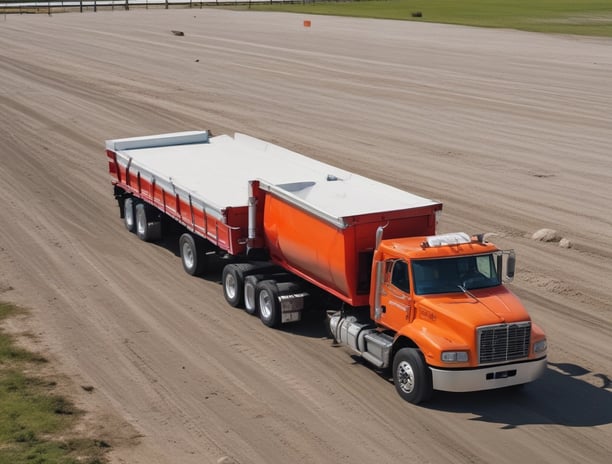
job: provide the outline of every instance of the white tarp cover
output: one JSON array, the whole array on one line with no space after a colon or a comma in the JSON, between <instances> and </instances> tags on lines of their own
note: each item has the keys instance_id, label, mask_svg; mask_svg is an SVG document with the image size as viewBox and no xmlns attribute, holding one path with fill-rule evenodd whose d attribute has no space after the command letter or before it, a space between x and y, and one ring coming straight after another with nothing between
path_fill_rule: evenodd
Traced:
<instances>
[{"instance_id":1,"label":"white tarp cover","mask_svg":"<svg viewBox=\"0 0 612 464\"><path fill-rule=\"evenodd\" d=\"M158 178L170 181L203 201L220 209L231 206L246 206L248 202L248 180L257 180L280 189L289 197L295 197L298 202L315 211L319 211L332 218L340 218L372 213L407 209L433 205L438 203L315 160L283 148L237 132L234 137L224 135L207 138L205 132L193 132L179 133L107 141L106 147L132 159L131 170L139 166L154 174ZM156 140L162 145L156 147Z\"/></svg>"}]
</instances>

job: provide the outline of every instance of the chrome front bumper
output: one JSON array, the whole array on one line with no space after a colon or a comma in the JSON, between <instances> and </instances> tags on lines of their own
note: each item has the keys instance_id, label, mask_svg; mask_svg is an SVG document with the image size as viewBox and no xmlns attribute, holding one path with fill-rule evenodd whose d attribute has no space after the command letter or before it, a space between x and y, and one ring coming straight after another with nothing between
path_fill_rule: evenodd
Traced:
<instances>
[{"instance_id":1,"label":"chrome front bumper","mask_svg":"<svg viewBox=\"0 0 612 464\"><path fill-rule=\"evenodd\" d=\"M500 388L528 383L537 379L544 373L547 363L546 357L535 360L510 364L490 366L464 370L454 369L441 369L434 367L430 367L432 374L433 388L436 390L454 392L463 392L485 390Z\"/></svg>"}]
</instances>

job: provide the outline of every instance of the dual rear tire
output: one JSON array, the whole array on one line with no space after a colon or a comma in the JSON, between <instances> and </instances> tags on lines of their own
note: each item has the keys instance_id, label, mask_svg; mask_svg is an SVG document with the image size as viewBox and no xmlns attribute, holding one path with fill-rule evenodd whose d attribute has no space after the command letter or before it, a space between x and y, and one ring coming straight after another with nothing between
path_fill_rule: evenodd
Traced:
<instances>
[{"instance_id":1,"label":"dual rear tire","mask_svg":"<svg viewBox=\"0 0 612 464\"><path fill-rule=\"evenodd\" d=\"M161 225L161 219L159 216L159 212L154 208L144 203L138 203L135 208L136 235L143 241L151 242L160 240L162 236Z\"/></svg>"},{"instance_id":2,"label":"dual rear tire","mask_svg":"<svg viewBox=\"0 0 612 464\"><path fill-rule=\"evenodd\" d=\"M271 328L275 328L281 325L281 304L280 306L278 287L274 281L266 280L258 283L255 289L257 308L259 312L259 317L263 324Z\"/></svg>"},{"instance_id":3,"label":"dual rear tire","mask_svg":"<svg viewBox=\"0 0 612 464\"><path fill-rule=\"evenodd\" d=\"M228 304L233 307L243 307L247 313L254 315L258 313L262 323L269 327L278 327L281 323L281 305L280 305L278 288L275 281L271 280L258 281L258 277L254 275L247 275L254 270L254 265L243 263L233 263L225 266L223 270L222 281L224 296Z\"/></svg>"},{"instance_id":4,"label":"dual rear tire","mask_svg":"<svg viewBox=\"0 0 612 464\"><path fill-rule=\"evenodd\" d=\"M135 232L136 227L135 210L135 201L133 197L129 196L124 199L123 204L123 212L122 210L123 216L124 224L126 228L129 232Z\"/></svg>"},{"instance_id":5,"label":"dual rear tire","mask_svg":"<svg viewBox=\"0 0 612 464\"><path fill-rule=\"evenodd\" d=\"M229 305L233 307L242 307L245 303L245 279L249 276L245 275L254 268L251 264L241 263L233 263L225 266L223 270L222 277L224 296Z\"/></svg>"},{"instance_id":6,"label":"dual rear tire","mask_svg":"<svg viewBox=\"0 0 612 464\"><path fill-rule=\"evenodd\" d=\"M258 281L257 276L250 275L245 277L244 282L244 308L247 313L251 315L256 315L258 310L257 300L256 299L257 293L257 289L256 289Z\"/></svg>"},{"instance_id":7,"label":"dual rear tire","mask_svg":"<svg viewBox=\"0 0 612 464\"><path fill-rule=\"evenodd\" d=\"M149 242L161 240L162 234L162 230L160 214L157 209L145 203L138 201L133 197L129 196L124 199L123 208L123 213L124 225L129 232L135 233L141 240Z\"/></svg>"}]
</instances>

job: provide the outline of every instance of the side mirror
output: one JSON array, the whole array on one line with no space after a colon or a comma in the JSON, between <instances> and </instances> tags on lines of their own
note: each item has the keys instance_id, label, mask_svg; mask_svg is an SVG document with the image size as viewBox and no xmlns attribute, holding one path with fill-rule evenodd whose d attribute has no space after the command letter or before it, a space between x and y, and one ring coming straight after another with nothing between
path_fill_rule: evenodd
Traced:
<instances>
[{"instance_id":1,"label":"side mirror","mask_svg":"<svg viewBox=\"0 0 612 464\"><path fill-rule=\"evenodd\" d=\"M506 267L505 278L507 282L512 281L515 275L516 258L515 255L514 250L511 250L506 253L508 253L508 257L506 263Z\"/></svg>"},{"instance_id":2,"label":"side mirror","mask_svg":"<svg viewBox=\"0 0 612 464\"><path fill-rule=\"evenodd\" d=\"M497 275L500 282L510 282L514 279L515 273L516 259L514 250L505 250L503 251L499 251L496 253L497 265Z\"/></svg>"}]
</instances>

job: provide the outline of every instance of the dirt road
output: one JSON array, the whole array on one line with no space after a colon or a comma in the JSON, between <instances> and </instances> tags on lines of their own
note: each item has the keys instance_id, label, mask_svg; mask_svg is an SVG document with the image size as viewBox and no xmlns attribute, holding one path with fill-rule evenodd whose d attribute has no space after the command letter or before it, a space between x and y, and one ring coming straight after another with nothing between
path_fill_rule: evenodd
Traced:
<instances>
[{"instance_id":1,"label":"dirt road","mask_svg":"<svg viewBox=\"0 0 612 464\"><path fill-rule=\"evenodd\" d=\"M33 308L32 328L42 349L78 384L96 387L78 400L105 419L98 425L140 438L138 446L116 448L111 457L118 463L400 463L607 463L612 455L612 121L612 41L426 24L314 17L310 28L303 27L304 16L203 10L199 9L26 16L6 16L0 23L0 298ZM105 139L191 129L209 129L216 133L244 132L445 203L441 231L498 232L497 244L518 250L518 275L512 287L549 335L550 365L544 378L520 391L437 395L432 403L419 407L402 402L391 383L331 344L316 321L274 332L255 319L226 305L216 277L196 279L183 272L173 246L147 245L123 229L112 194L104 152ZM530 240L530 235L547 226L572 241L572 249Z\"/></svg>"}]
</instances>

